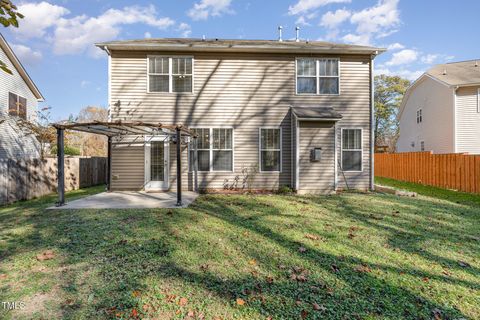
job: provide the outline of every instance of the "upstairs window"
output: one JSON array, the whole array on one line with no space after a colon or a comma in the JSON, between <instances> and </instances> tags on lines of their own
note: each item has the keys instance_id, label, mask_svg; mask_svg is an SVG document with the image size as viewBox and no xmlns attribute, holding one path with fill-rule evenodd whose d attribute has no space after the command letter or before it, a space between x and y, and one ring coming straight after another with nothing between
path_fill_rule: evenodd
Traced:
<instances>
[{"instance_id":1,"label":"upstairs window","mask_svg":"<svg viewBox=\"0 0 480 320\"><path fill-rule=\"evenodd\" d=\"M362 171L362 160L363 156L362 141L362 129L342 129L342 171Z\"/></svg>"},{"instance_id":2,"label":"upstairs window","mask_svg":"<svg viewBox=\"0 0 480 320\"><path fill-rule=\"evenodd\" d=\"M297 86L296 90L297 94L319 94L317 95L339 94L339 59L323 59L301 58L296 60L296 68Z\"/></svg>"},{"instance_id":3,"label":"upstairs window","mask_svg":"<svg viewBox=\"0 0 480 320\"><path fill-rule=\"evenodd\" d=\"M275 171L281 171L281 128L260 128L260 171L264 172Z\"/></svg>"},{"instance_id":4,"label":"upstairs window","mask_svg":"<svg viewBox=\"0 0 480 320\"><path fill-rule=\"evenodd\" d=\"M417 124L418 124L422 123L423 119L422 114L422 109L418 109L416 115L416 120Z\"/></svg>"},{"instance_id":5,"label":"upstairs window","mask_svg":"<svg viewBox=\"0 0 480 320\"><path fill-rule=\"evenodd\" d=\"M9 104L8 102L9 107L8 111L9 115L14 116L21 117L19 118L26 119L27 117L27 102L26 98L20 96L13 93L9 92Z\"/></svg>"},{"instance_id":6,"label":"upstairs window","mask_svg":"<svg viewBox=\"0 0 480 320\"><path fill-rule=\"evenodd\" d=\"M193 58L189 57L148 57L148 92L182 93L193 93Z\"/></svg>"}]
</instances>

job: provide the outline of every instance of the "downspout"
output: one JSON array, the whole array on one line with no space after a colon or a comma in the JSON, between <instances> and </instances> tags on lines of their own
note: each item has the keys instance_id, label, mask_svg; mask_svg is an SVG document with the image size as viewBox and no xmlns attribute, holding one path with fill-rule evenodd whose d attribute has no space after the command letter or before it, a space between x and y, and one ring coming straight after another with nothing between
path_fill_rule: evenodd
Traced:
<instances>
[{"instance_id":1,"label":"downspout","mask_svg":"<svg viewBox=\"0 0 480 320\"><path fill-rule=\"evenodd\" d=\"M375 133L374 130L374 74L374 59L379 52L375 52L375 53L371 55L370 68L370 93L371 91L370 102L370 190L374 192L374 147L375 149L374 142Z\"/></svg>"}]
</instances>

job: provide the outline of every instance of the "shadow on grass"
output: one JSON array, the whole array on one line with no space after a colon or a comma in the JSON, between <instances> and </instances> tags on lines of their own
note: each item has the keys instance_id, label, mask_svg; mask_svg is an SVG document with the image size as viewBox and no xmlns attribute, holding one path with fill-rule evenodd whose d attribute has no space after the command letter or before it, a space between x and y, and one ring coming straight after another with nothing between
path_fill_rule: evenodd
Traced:
<instances>
[{"instance_id":1,"label":"shadow on grass","mask_svg":"<svg viewBox=\"0 0 480 320\"><path fill-rule=\"evenodd\" d=\"M2 245L0 253L7 262L26 251L33 252L53 247L60 256L62 301L61 316L67 318L97 318L134 317L132 310L138 310L141 316L158 316L163 308L171 309L160 314L167 318L183 318L188 312L174 303L166 308L167 293L154 288L170 282L179 283L191 290L202 290L225 304L226 315L253 319L270 316L276 319L294 318L323 319L382 318L431 319L435 309L445 318L469 318L456 308L442 305L424 295L417 294L392 281L387 281L373 272L358 272L357 267L367 263L358 257L334 254L311 244L296 240L286 231L300 228L302 233L317 231L309 222L301 211L287 210L280 203L266 197L228 196L202 196L188 209L167 210L113 210L45 211L42 206L16 222L33 227L31 231L20 238L12 237ZM431 237L442 239L442 230L423 235L404 219L393 227L369 218L371 210L353 205L343 196L306 198L286 196L277 198L294 208L299 201L302 206L319 207L371 228L379 229L390 235L389 244L408 253L419 254L432 262L454 264L453 261L414 250L416 240ZM230 270L224 275L200 266L202 250L223 251L213 243L218 238L222 238L227 245L233 246L245 256L257 261L259 268L251 272L240 270ZM386 272L403 272L420 280L425 277L478 291L478 284L463 280L440 276L416 269L395 267L386 263L367 264L370 268ZM225 264L241 257L209 257L210 264ZM218 223L217 228L206 235L193 228L197 225L208 227L210 223ZM390 201L392 205L412 205L403 200L378 197L379 201ZM212 318L216 314L209 314L209 306L201 304L195 308ZM306 273L307 281L292 279L292 269L296 273ZM8 288L0 293L0 300L10 299ZM134 292L150 292L150 297L140 299ZM245 233L254 235L255 240L241 241ZM238 297L247 302L241 307L234 305ZM190 260L178 260L181 254L197 258ZM0 211L1 222L12 213ZM448 232L456 234L460 231L452 227ZM154 309L144 309L145 303L143 299ZM0 274L11 272L1 267ZM319 310L312 309L315 303L321 306ZM299 246L305 247L306 252L299 252ZM420 205L426 200L414 200ZM398 233L400 228L408 231Z\"/></svg>"}]
</instances>

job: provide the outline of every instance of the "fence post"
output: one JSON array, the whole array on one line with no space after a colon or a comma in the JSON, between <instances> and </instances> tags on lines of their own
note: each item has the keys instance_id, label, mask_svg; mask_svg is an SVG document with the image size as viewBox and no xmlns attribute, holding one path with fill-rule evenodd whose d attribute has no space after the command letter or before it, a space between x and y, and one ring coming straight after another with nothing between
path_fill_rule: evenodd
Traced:
<instances>
[{"instance_id":1,"label":"fence post","mask_svg":"<svg viewBox=\"0 0 480 320\"><path fill-rule=\"evenodd\" d=\"M109 136L108 139L108 150L107 155L108 153L107 160L107 172L106 170L107 176L107 191L111 191L111 173L112 155L112 137Z\"/></svg>"},{"instance_id":2,"label":"fence post","mask_svg":"<svg viewBox=\"0 0 480 320\"><path fill-rule=\"evenodd\" d=\"M57 176L58 182L58 195L59 199L56 205L59 206L63 206L65 203L65 192L64 159L64 129L57 128L57 162L58 178Z\"/></svg>"}]
</instances>

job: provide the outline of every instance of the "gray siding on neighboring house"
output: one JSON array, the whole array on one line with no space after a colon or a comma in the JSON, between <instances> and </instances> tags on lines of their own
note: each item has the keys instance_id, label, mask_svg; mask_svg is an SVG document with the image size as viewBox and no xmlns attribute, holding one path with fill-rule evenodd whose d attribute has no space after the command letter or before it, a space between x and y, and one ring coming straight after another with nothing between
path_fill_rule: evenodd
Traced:
<instances>
[{"instance_id":1,"label":"gray siding on neighboring house","mask_svg":"<svg viewBox=\"0 0 480 320\"><path fill-rule=\"evenodd\" d=\"M462 87L456 90L456 140L457 152L462 153L480 154L480 113L478 107L479 100L478 93L479 86L474 86L470 87Z\"/></svg>"},{"instance_id":2,"label":"gray siding on neighboring house","mask_svg":"<svg viewBox=\"0 0 480 320\"><path fill-rule=\"evenodd\" d=\"M310 104L320 106L332 106L343 115L343 120L338 123L339 127L362 127L364 147L363 172L346 174L356 188L368 188L370 171L369 159L370 87L369 66L371 56L340 56L341 91L339 96L308 96L295 94L295 54L278 54L202 53L194 54L194 94L147 93L147 55L153 54L144 52L113 52L111 59L110 83L111 91L112 120L124 119L173 124L182 123L191 128L214 127L232 127L234 131L234 172L199 172L199 184L211 188L222 188L225 179L232 181L236 176L241 174L242 167L258 167L259 126L282 127L282 172L265 172L256 174L252 188L274 189L282 185L292 186L292 138L290 112L290 106ZM118 174L120 179L112 185L127 188L138 188L144 164L140 149L135 149L131 158L120 154L119 148L113 147L113 175ZM184 175L186 180L187 164L184 160ZM175 55L170 53L158 52L158 55ZM170 176L174 181L175 175L173 169ZM176 168L175 162L171 162L172 168ZM176 154L171 152L171 158Z\"/></svg>"},{"instance_id":3,"label":"gray siding on neighboring house","mask_svg":"<svg viewBox=\"0 0 480 320\"><path fill-rule=\"evenodd\" d=\"M329 193L335 191L335 163L334 158L335 138L335 125L332 121L327 123L310 121L306 122L300 122L299 137L299 187L298 191L301 193ZM317 162L311 162L311 150L316 147L322 147L321 161Z\"/></svg>"},{"instance_id":4,"label":"gray siding on neighboring house","mask_svg":"<svg viewBox=\"0 0 480 320\"><path fill-rule=\"evenodd\" d=\"M4 62L12 72L12 75L0 70L0 159L5 158L38 158L40 147L37 140L31 135L26 134L19 128L15 119L8 116L8 96L10 91L27 99L27 119L34 121L36 116L35 112L37 107L37 99L31 91L23 79L10 61L4 51L0 47L0 60Z\"/></svg>"}]
</instances>

